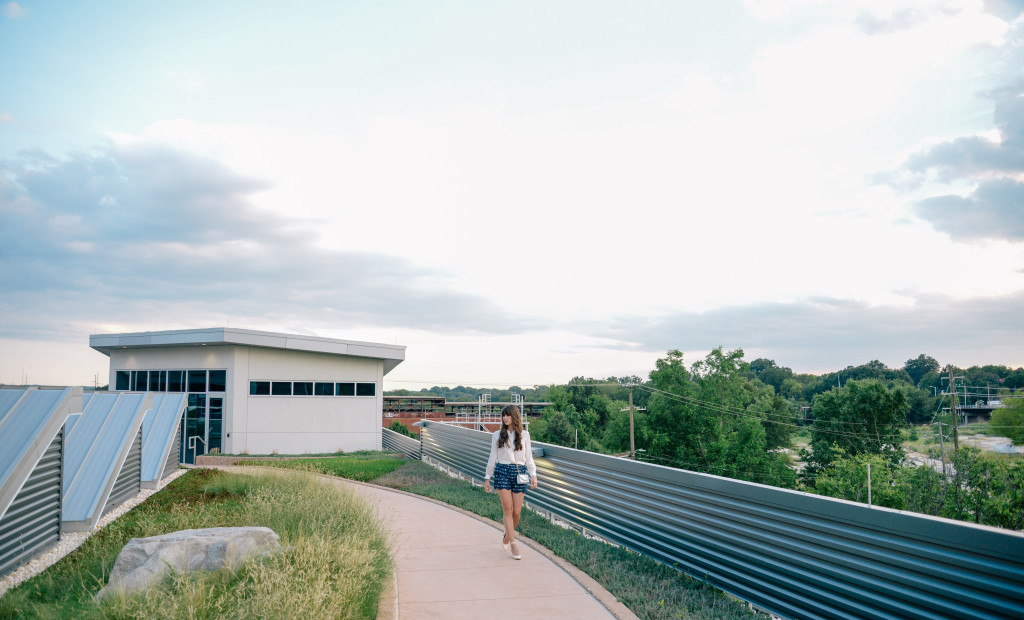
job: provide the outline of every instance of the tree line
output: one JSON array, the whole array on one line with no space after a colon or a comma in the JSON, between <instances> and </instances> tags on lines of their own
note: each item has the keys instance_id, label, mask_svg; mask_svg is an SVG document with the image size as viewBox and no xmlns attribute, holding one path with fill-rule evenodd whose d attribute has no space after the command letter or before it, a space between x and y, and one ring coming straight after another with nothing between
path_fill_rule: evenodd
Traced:
<instances>
[{"instance_id":1,"label":"tree line","mask_svg":"<svg viewBox=\"0 0 1024 620\"><path fill-rule=\"evenodd\" d=\"M552 402L539 419L531 420L530 433L535 440L607 454L626 454L630 448L628 398L632 390L634 439L638 460L857 501L867 502L867 467L870 462L873 504L1016 529L1024 528L1024 459L988 454L966 446L953 453L945 473L932 465L911 463L903 447L904 440L918 438L914 425L932 424L927 432L941 433L941 441L952 443L953 414L941 392L950 390L943 377L955 376L955 386L969 386L967 398L1005 397L1005 406L994 411L989 430L1024 444L1024 369L993 365L965 368L943 367L933 358L923 354L906 362L902 368L890 368L877 360L821 375L799 374L766 358L745 362L743 349L716 349L687 366L682 352L674 349L658 360L648 377L574 378L565 385L489 390L493 400L509 400L512 392L523 394L525 400ZM461 386L409 392L441 395L458 400L475 400L482 391ZM807 446L795 450L794 436L802 435Z\"/></svg>"}]
</instances>

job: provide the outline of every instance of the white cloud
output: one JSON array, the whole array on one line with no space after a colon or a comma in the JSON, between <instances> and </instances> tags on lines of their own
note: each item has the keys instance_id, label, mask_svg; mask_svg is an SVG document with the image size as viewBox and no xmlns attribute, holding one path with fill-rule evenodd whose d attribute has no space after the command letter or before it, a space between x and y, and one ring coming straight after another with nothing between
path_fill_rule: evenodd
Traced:
<instances>
[{"instance_id":1,"label":"white cloud","mask_svg":"<svg viewBox=\"0 0 1024 620\"><path fill-rule=\"evenodd\" d=\"M6 124L15 122L15 118L11 113L7 112L0 112L0 124Z\"/></svg>"},{"instance_id":2,"label":"white cloud","mask_svg":"<svg viewBox=\"0 0 1024 620\"><path fill-rule=\"evenodd\" d=\"M26 15L27 10L16 2L9 2L4 4L2 8L3 15L12 19L17 19Z\"/></svg>"},{"instance_id":3,"label":"white cloud","mask_svg":"<svg viewBox=\"0 0 1024 620\"><path fill-rule=\"evenodd\" d=\"M803 128L811 132L848 127L891 111L917 81L930 71L944 70L956 77L953 61L977 45L1000 45L1008 28L1007 23L982 11L980 5L954 13L932 12L916 27L869 35L850 21L838 21L815 29L794 41L775 45L761 51L751 67L757 77L758 93L770 110L769 114L785 127Z\"/></svg>"},{"instance_id":4,"label":"white cloud","mask_svg":"<svg viewBox=\"0 0 1024 620\"><path fill-rule=\"evenodd\" d=\"M796 10L816 6L828 4L830 0L744 0L743 4L748 10L756 16L763 19L775 19L786 15Z\"/></svg>"}]
</instances>

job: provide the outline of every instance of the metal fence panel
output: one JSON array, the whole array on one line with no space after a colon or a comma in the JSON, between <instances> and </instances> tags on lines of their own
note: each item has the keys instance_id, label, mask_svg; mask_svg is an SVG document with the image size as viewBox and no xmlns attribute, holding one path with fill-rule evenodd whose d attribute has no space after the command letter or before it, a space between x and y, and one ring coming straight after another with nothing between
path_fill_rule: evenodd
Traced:
<instances>
[{"instance_id":1,"label":"metal fence panel","mask_svg":"<svg viewBox=\"0 0 1024 620\"><path fill-rule=\"evenodd\" d=\"M543 457L535 456L541 486L527 493L528 505L551 513L607 539L689 573L777 615L794 618L1024 618L1024 537L1021 533L867 505L534 442L534 449L543 449ZM489 452L489 434L425 420L421 434L424 455L482 481Z\"/></svg>"},{"instance_id":2,"label":"metal fence panel","mask_svg":"<svg viewBox=\"0 0 1024 620\"><path fill-rule=\"evenodd\" d=\"M61 511L61 476L64 440L63 426L56 434L0 521L0 578L31 559L41 550L59 540Z\"/></svg>"},{"instance_id":3,"label":"metal fence panel","mask_svg":"<svg viewBox=\"0 0 1024 620\"><path fill-rule=\"evenodd\" d=\"M384 427L382 430L382 448L388 451L401 452L410 458L419 460L421 457L421 446L420 441Z\"/></svg>"}]
</instances>

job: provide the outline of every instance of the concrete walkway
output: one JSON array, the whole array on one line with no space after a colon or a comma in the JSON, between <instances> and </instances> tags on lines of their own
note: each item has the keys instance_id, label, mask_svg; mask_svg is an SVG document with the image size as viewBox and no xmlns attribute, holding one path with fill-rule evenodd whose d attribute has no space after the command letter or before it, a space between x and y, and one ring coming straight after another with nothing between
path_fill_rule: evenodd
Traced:
<instances>
[{"instance_id":1,"label":"concrete walkway","mask_svg":"<svg viewBox=\"0 0 1024 620\"><path fill-rule=\"evenodd\" d=\"M521 560L514 560L501 547L502 533L497 524L444 504L407 493L324 475L325 480L363 496L376 506L379 516L390 529L393 557L396 563L395 592L384 595L379 617L406 620L439 618L450 619L493 618L497 620L545 619L626 619L637 617L596 582L535 542L520 538ZM224 467L233 471L251 471L255 468Z\"/></svg>"}]
</instances>

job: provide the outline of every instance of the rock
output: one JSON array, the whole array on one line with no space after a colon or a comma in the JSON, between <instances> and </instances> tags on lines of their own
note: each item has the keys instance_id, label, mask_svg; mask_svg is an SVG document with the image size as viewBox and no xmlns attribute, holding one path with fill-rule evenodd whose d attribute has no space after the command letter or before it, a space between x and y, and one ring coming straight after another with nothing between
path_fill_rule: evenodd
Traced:
<instances>
[{"instance_id":1,"label":"rock","mask_svg":"<svg viewBox=\"0 0 1024 620\"><path fill-rule=\"evenodd\" d=\"M172 570L180 573L192 571L207 570L213 571L226 567L234 571L247 559L280 550L279 536L271 529L264 527L223 527L217 528L185 530L147 538L132 538L118 555L106 586L97 595L97 600L113 592L130 593L145 589L158 582Z\"/></svg>"}]
</instances>

